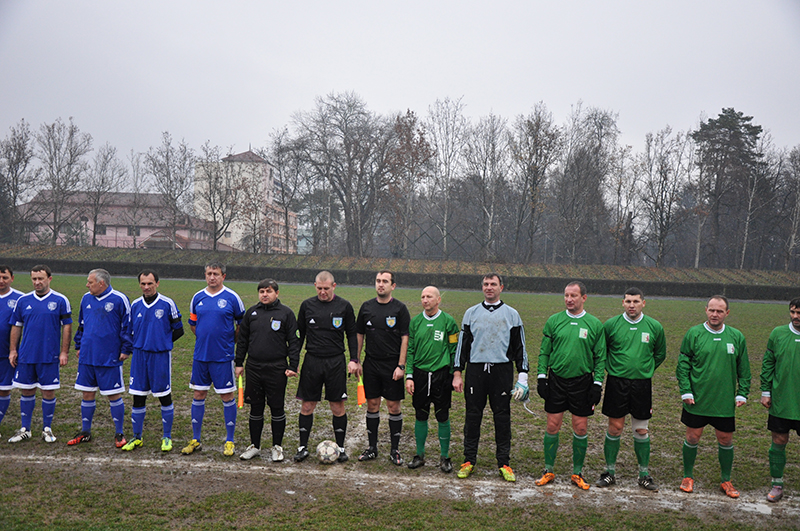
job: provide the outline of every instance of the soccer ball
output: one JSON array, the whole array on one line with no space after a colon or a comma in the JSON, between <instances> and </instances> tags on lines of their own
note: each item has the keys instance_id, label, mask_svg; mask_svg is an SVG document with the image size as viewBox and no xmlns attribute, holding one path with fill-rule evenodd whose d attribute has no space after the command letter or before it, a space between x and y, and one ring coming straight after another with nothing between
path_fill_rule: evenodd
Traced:
<instances>
[{"instance_id":1,"label":"soccer ball","mask_svg":"<svg viewBox=\"0 0 800 531\"><path fill-rule=\"evenodd\" d=\"M336 462L339 456L339 447L335 442L328 440L320 442L317 448L317 456L320 463L325 464L332 464Z\"/></svg>"}]
</instances>

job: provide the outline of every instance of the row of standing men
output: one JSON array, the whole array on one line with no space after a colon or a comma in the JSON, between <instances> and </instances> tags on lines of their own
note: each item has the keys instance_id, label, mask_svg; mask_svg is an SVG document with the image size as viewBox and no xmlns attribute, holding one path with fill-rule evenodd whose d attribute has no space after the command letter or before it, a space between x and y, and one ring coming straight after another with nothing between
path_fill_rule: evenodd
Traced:
<instances>
[{"instance_id":1,"label":"row of standing men","mask_svg":"<svg viewBox=\"0 0 800 531\"><path fill-rule=\"evenodd\" d=\"M296 398L300 399L298 463L306 459L316 405L324 398L330 405L339 463L345 461L347 373L363 379L367 403L368 447L357 457L361 462L377 458L381 401L385 398L389 415L390 462L404 465L399 449L402 426L401 402L408 391L414 404L416 452L408 468L423 467L431 405L438 424L439 468L445 473L453 470L449 453L451 393L465 394L464 459L456 476L467 479L475 468L483 413L488 400L494 419L498 471L506 481L516 481L510 465L511 399L528 400L528 362L523 323L517 311L502 301L503 277L491 272L481 279L484 301L466 310L460 330L453 317L441 311L439 289L429 285L421 293L423 312L411 319L406 305L391 296L396 284L391 270L376 273L376 297L365 302L356 315L350 303L335 294L336 283L331 272L320 271L314 282L317 295L302 302L297 316L280 302L278 282L268 278L258 284L259 303L246 310L238 295L224 285L225 265L212 262L205 267L206 287L191 298L189 324L196 338L190 387L194 390L191 411L193 438L182 451L186 456L200 450L205 401L212 385L222 400L227 436L222 453L233 456L236 418L235 378L245 374L251 444L239 457L245 461L260 456L265 407L271 408L272 461L282 461L286 420L284 401L288 378L300 376ZM603 323L583 309L587 296L585 284L575 280L564 287L565 310L550 317L545 324L537 370L536 392L544 399L547 421L543 444L546 467L535 485L552 483L564 412L571 411L573 468L571 482L583 490L591 488L582 475L587 446L587 420L601 400L604 377L608 373L602 412L609 420L604 445L606 468L596 483L601 488L616 484L615 466L626 415L630 415L641 488L655 492L659 488L649 472L650 443L648 422L652 415L652 375L667 356L663 326L643 312L646 302L640 289L628 288L623 299L623 313ZM82 392L81 429L67 444L90 442L96 392L108 397L116 430L115 445L127 452L141 446L147 395L152 394L160 400L163 426L162 451L172 450L171 349L183 332L181 316L174 301L158 292L159 274L147 268L138 275L142 296L130 304L126 296L112 288L107 270L90 271L74 340L79 359L75 388ZM731 498L740 496L731 483L735 408L745 404L751 380L745 336L724 322L730 311L726 297L715 295L706 303L706 322L689 329L682 342L676 374L680 387L686 436L683 447L684 478L679 489L692 493L694 460L704 427L711 424L718 440L722 491ZM11 287L13 270L0 265L0 297L8 303L2 306L0 337L8 340L7 359L0 358L0 423L8 407L11 387L19 388L22 426L8 442L30 439L36 387L42 391L43 440L56 442L51 426L60 366L66 365L71 338L71 308L67 298L51 289L52 272L43 264L31 270L34 291L25 295ZM772 487L766 499L781 500L789 430L800 430L800 298L790 302L790 324L775 328L770 336L761 374L762 404L770 410L768 425L773 441L769 454ZM132 355L128 392L133 396L131 441L125 439L122 362ZM299 371L301 346L305 343L307 354ZM351 358L345 361L345 341Z\"/></svg>"}]
</instances>

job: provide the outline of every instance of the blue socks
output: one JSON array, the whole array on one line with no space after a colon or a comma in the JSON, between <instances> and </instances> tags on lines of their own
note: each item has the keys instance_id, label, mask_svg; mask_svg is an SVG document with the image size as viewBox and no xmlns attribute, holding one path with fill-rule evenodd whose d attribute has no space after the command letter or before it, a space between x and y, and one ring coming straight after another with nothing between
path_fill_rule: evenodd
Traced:
<instances>
[{"instance_id":1,"label":"blue socks","mask_svg":"<svg viewBox=\"0 0 800 531\"><path fill-rule=\"evenodd\" d=\"M192 401L191 411L192 425L193 439L200 441L201 439L202 426L205 410L205 400L195 400Z\"/></svg>"},{"instance_id":2,"label":"blue socks","mask_svg":"<svg viewBox=\"0 0 800 531\"><path fill-rule=\"evenodd\" d=\"M226 440L233 442L236 424L237 414L236 400L234 399L227 402L223 402L224 409L223 409L227 435Z\"/></svg>"}]
</instances>

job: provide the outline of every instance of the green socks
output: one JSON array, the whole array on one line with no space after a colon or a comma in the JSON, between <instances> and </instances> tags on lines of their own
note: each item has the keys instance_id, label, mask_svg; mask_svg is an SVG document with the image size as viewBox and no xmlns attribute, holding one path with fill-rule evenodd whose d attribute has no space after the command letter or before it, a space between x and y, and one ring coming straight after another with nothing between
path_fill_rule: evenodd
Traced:
<instances>
[{"instance_id":1,"label":"green socks","mask_svg":"<svg viewBox=\"0 0 800 531\"><path fill-rule=\"evenodd\" d=\"M733 445L725 447L719 444L718 457L721 470L721 481L724 482L730 481L733 461L734 457Z\"/></svg>"},{"instance_id":2,"label":"green socks","mask_svg":"<svg viewBox=\"0 0 800 531\"><path fill-rule=\"evenodd\" d=\"M698 449L697 445L691 445L686 441L684 441L683 448L683 455L684 477L693 478L693 469L697 455Z\"/></svg>"},{"instance_id":3,"label":"green socks","mask_svg":"<svg viewBox=\"0 0 800 531\"><path fill-rule=\"evenodd\" d=\"M579 436L573 432L573 439L572 443L573 449L573 474L581 474L585 459L585 457L588 445L588 435Z\"/></svg>"},{"instance_id":4,"label":"green socks","mask_svg":"<svg viewBox=\"0 0 800 531\"><path fill-rule=\"evenodd\" d=\"M615 473L615 465L620 447L620 436L613 436L608 433L606 433L604 444L604 455L606 463L606 469L609 474L614 475Z\"/></svg>"},{"instance_id":5,"label":"green socks","mask_svg":"<svg viewBox=\"0 0 800 531\"><path fill-rule=\"evenodd\" d=\"M449 418L447 421L438 423L438 435L440 443L440 448L441 456L446 458L449 457L449 450L451 434L451 428Z\"/></svg>"},{"instance_id":6,"label":"green socks","mask_svg":"<svg viewBox=\"0 0 800 531\"><path fill-rule=\"evenodd\" d=\"M772 478L772 484L778 486L783 486L783 476L786 460L786 452L785 454L786 445L778 445L773 442L769 450L769 458L770 474Z\"/></svg>"},{"instance_id":7,"label":"green socks","mask_svg":"<svg viewBox=\"0 0 800 531\"><path fill-rule=\"evenodd\" d=\"M553 473L554 469L554 465L557 454L559 443L559 434L557 433L552 435L545 432L543 445L544 449L545 469Z\"/></svg>"},{"instance_id":8,"label":"green socks","mask_svg":"<svg viewBox=\"0 0 800 531\"><path fill-rule=\"evenodd\" d=\"M414 432L415 432L416 448L416 454L422 457L425 453L425 445L428 433L428 422L424 421L416 420Z\"/></svg>"},{"instance_id":9,"label":"green socks","mask_svg":"<svg viewBox=\"0 0 800 531\"><path fill-rule=\"evenodd\" d=\"M639 467L639 477L643 477L649 475L649 469L648 471L651 448L650 447L650 440L649 435L642 438L638 438L634 437L634 450Z\"/></svg>"}]
</instances>

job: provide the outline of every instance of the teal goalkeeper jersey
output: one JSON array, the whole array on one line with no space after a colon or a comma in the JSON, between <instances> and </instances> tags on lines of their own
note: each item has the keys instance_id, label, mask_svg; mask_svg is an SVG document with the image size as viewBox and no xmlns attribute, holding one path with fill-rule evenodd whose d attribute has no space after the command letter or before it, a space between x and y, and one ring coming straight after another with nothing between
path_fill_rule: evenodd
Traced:
<instances>
[{"instance_id":1,"label":"teal goalkeeper jersey","mask_svg":"<svg viewBox=\"0 0 800 531\"><path fill-rule=\"evenodd\" d=\"M715 417L734 417L736 396L747 397L750 387L751 373L745 337L739 330L726 325L716 333L704 323L690 328L682 342L676 373L681 395L692 394L695 403L691 405L683 403L684 409L696 415Z\"/></svg>"},{"instance_id":2,"label":"teal goalkeeper jersey","mask_svg":"<svg viewBox=\"0 0 800 531\"><path fill-rule=\"evenodd\" d=\"M585 311L578 317L570 315L566 310L551 316L545 324L538 362L538 376L548 375L548 368L561 378L571 378L594 372L595 381L603 381L606 359L606 346L604 329L601 321Z\"/></svg>"},{"instance_id":3,"label":"teal goalkeeper jersey","mask_svg":"<svg viewBox=\"0 0 800 531\"><path fill-rule=\"evenodd\" d=\"M761 387L762 395L771 397L772 401L769 413L773 416L785 419L800 421L800 331L795 330L791 323L783 326L776 327L770 334L762 365L761 376Z\"/></svg>"},{"instance_id":4,"label":"teal goalkeeper jersey","mask_svg":"<svg viewBox=\"0 0 800 531\"><path fill-rule=\"evenodd\" d=\"M608 374L619 378L636 379L651 379L656 368L662 364L666 357L666 341L663 327L659 322L648 316L641 314L636 322L631 322L626 314L621 314L606 321L604 327L607 350L606 367Z\"/></svg>"},{"instance_id":5,"label":"teal goalkeeper jersey","mask_svg":"<svg viewBox=\"0 0 800 531\"><path fill-rule=\"evenodd\" d=\"M433 318L429 318L424 312L412 318L409 327L409 339L406 364L406 375L412 375L415 368L428 372L434 372L445 367L450 367L452 373L453 359L458 341L459 327L452 316L440 310Z\"/></svg>"}]
</instances>

